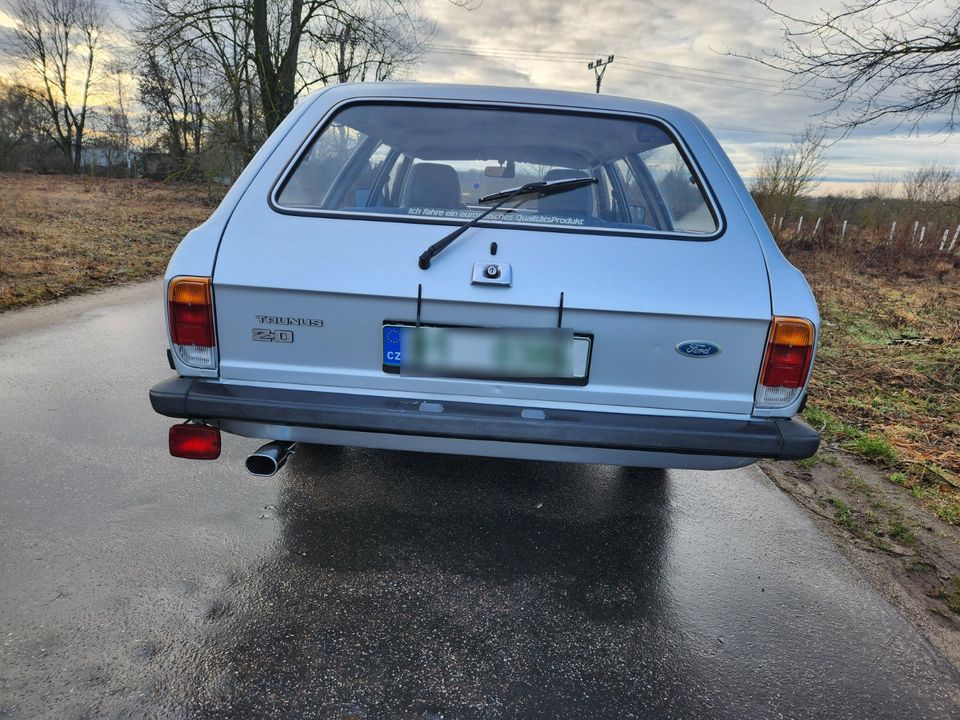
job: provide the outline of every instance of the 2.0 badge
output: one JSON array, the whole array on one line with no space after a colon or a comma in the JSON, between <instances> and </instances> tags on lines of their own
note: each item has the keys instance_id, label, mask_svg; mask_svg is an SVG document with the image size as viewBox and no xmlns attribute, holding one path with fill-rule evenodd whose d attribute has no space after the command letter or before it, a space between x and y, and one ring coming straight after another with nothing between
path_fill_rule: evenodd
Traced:
<instances>
[{"instance_id":1,"label":"2.0 badge","mask_svg":"<svg viewBox=\"0 0 960 720\"><path fill-rule=\"evenodd\" d=\"M294 340L293 332L284 330L274 330L263 328L254 328L252 331L252 337L253 341L287 343L292 343Z\"/></svg>"}]
</instances>

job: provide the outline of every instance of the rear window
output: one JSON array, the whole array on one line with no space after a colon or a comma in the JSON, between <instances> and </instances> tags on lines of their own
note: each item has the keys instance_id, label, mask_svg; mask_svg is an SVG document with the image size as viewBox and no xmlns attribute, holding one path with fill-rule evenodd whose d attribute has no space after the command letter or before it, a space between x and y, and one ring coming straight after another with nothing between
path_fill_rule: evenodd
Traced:
<instances>
[{"instance_id":1,"label":"rear window","mask_svg":"<svg viewBox=\"0 0 960 720\"><path fill-rule=\"evenodd\" d=\"M278 207L307 212L333 212L423 220L469 220L493 204L483 198L530 182L593 177L597 182L546 197L520 196L485 219L493 223L561 228L573 227L708 236L718 231L717 217L699 177L667 130L655 121L618 117L555 112L414 104L355 104L342 109L321 129L281 183L275 197Z\"/></svg>"}]
</instances>

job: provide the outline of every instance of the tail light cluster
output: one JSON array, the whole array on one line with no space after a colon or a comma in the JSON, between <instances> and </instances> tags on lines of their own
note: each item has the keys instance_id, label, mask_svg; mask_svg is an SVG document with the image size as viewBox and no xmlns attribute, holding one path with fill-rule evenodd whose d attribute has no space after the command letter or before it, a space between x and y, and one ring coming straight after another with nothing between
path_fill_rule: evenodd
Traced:
<instances>
[{"instance_id":1,"label":"tail light cluster","mask_svg":"<svg viewBox=\"0 0 960 720\"><path fill-rule=\"evenodd\" d=\"M207 369L216 369L217 359L211 286L209 278L199 277L179 277L172 280L169 285L169 319L171 338L174 351L183 363L194 368Z\"/></svg>"},{"instance_id":2,"label":"tail light cluster","mask_svg":"<svg viewBox=\"0 0 960 720\"><path fill-rule=\"evenodd\" d=\"M793 403L802 392L809 372L814 352L815 340L815 330L813 324L804 318L782 317L775 317L772 322L767 346L762 366L756 397L756 407L761 408L774 408L785 407Z\"/></svg>"}]
</instances>

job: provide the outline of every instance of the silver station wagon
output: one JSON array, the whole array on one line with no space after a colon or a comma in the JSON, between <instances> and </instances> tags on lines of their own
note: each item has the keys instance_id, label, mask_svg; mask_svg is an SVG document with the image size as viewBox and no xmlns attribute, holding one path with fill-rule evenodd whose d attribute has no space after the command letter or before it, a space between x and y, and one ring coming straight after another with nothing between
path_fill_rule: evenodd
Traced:
<instances>
[{"instance_id":1,"label":"silver station wagon","mask_svg":"<svg viewBox=\"0 0 960 720\"><path fill-rule=\"evenodd\" d=\"M818 307L803 276L784 259L743 183L715 138L697 118L675 107L615 97L522 89L389 83L334 86L304 100L265 143L208 221L188 234L170 261L165 281L171 364L178 376L155 385L149 396L156 412L185 421L170 428L170 453L183 458L217 458L221 431L271 441L246 460L249 471L266 476L280 468L295 442L647 467L717 469L744 466L760 458L805 458L817 451L818 434L794 416L804 403L819 327Z\"/></svg>"}]
</instances>

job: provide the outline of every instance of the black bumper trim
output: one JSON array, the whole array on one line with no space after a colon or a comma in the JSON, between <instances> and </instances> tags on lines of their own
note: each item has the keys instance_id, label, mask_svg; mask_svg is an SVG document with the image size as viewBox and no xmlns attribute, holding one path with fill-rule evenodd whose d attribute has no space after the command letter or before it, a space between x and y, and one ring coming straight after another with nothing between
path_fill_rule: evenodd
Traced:
<instances>
[{"instance_id":1,"label":"black bumper trim","mask_svg":"<svg viewBox=\"0 0 960 720\"><path fill-rule=\"evenodd\" d=\"M227 384L202 379L174 378L161 382L149 391L153 410L168 417L188 419L232 420L305 427L476 440L603 448L622 450L779 459L802 459L815 454L819 444L819 433L800 420L784 418L733 420L545 409L543 419L530 419L520 416L525 407L463 402L425 402L420 400Z\"/></svg>"}]
</instances>

